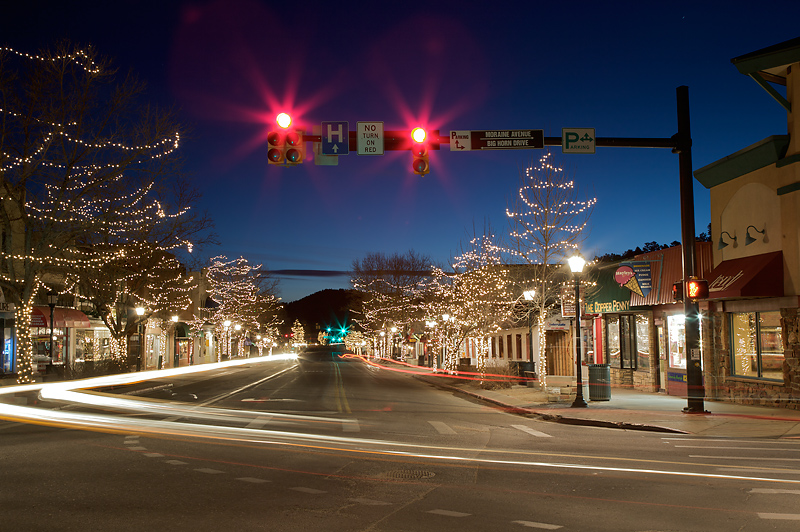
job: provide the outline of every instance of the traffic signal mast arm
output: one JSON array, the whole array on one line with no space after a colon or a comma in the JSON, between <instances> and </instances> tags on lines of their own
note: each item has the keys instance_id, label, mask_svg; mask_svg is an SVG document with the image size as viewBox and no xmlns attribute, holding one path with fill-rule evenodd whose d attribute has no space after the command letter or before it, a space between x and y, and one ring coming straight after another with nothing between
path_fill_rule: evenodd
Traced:
<instances>
[{"instance_id":1,"label":"traffic signal mast arm","mask_svg":"<svg viewBox=\"0 0 800 532\"><path fill-rule=\"evenodd\" d=\"M631 147L654 148L669 148L674 150L679 146L675 137L666 138L606 137L596 137L595 142L598 147ZM411 149L410 130L384 131L384 150L406 150ZM448 136L441 136L439 130L429 131L429 150L440 150L441 144L449 146L450 140ZM544 137L544 145L549 146L562 146L562 137ZM349 148L352 152L357 150L357 131L349 131ZM322 142L322 135L304 134L304 142Z\"/></svg>"},{"instance_id":2,"label":"traffic signal mast arm","mask_svg":"<svg viewBox=\"0 0 800 532\"><path fill-rule=\"evenodd\" d=\"M410 130L399 130L397 131L384 131L383 135L384 139L384 150L410 150L412 147L412 142L410 138ZM440 136L439 129L429 132L428 148L431 150L440 150L440 143L449 144L449 138L446 136ZM349 131L349 151L357 151L357 131ZM322 142L322 135L304 134L304 141L309 142Z\"/></svg>"}]
</instances>

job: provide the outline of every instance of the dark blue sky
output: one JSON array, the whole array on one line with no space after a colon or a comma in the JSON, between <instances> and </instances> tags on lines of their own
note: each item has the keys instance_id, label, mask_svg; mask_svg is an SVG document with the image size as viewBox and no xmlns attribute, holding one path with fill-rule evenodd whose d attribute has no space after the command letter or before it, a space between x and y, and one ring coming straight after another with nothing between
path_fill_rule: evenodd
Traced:
<instances>
[{"instance_id":1,"label":"dark blue sky","mask_svg":"<svg viewBox=\"0 0 800 532\"><path fill-rule=\"evenodd\" d=\"M671 137L676 131L676 86L689 86L694 170L771 135L786 133L786 113L764 91L734 68L729 59L797 36L800 7L795 0L763 2L449 2L297 2L245 0L118 2L27 2L3 9L0 27L2 44L30 53L63 37L95 45L124 71L131 69L147 81L153 100L179 107L183 123L193 130L182 146L189 173L205 194L202 207L212 212L222 245L209 253L243 256L272 270L344 270L367 253L415 250L445 263L458 249L471 227L489 219L498 233L507 233L505 207L516 192L520 171L542 154L534 150L452 153L446 148L431 155L431 173L423 177L411 173L409 152L389 152L383 157L342 156L337 167L315 166L311 160L294 169L267 165L264 139L278 111L293 111L296 121L308 127L323 121L383 121L387 130L424 125L442 130L543 129L546 136L561 136L561 127L595 127L599 137ZM680 239L678 158L667 149L598 148L596 155L563 155L554 147L555 161L574 177L580 194L598 198L583 251L587 257L626 250L650 241L668 243ZM323 288L348 288L347 277L282 279L282 297L289 302ZM709 221L709 193L695 181L697 232L704 231Z\"/></svg>"}]
</instances>

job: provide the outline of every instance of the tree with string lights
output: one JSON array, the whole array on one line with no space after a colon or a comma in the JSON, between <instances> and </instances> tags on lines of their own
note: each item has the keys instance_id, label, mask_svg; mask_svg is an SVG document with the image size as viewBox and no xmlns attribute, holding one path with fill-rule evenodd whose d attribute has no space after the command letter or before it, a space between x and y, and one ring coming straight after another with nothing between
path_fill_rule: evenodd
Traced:
<instances>
[{"instance_id":1,"label":"tree with string lights","mask_svg":"<svg viewBox=\"0 0 800 532\"><path fill-rule=\"evenodd\" d=\"M305 332L304 328L299 319L295 319L295 320L291 328L295 346L296 348L305 344Z\"/></svg>"},{"instance_id":2,"label":"tree with string lights","mask_svg":"<svg viewBox=\"0 0 800 532\"><path fill-rule=\"evenodd\" d=\"M208 319L214 326L217 337L222 339L223 350L227 356L231 356L231 344L233 336L237 336L243 343L246 332L264 330L261 337L277 333L279 299L276 295L277 291L277 281L272 278L263 270L261 265L252 265L243 257L231 260L223 256L218 256L211 259L207 272L208 295L219 305L210 310ZM218 361L222 360L223 352L218 350ZM234 332L238 324L240 333Z\"/></svg>"},{"instance_id":3,"label":"tree with string lights","mask_svg":"<svg viewBox=\"0 0 800 532\"><path fill-rule=\"evenodd\" d=\"M574 180L568 178L560 167L553 164L551 153L545 153L536 166L530 165L520 177L520 184L516 198L506 211L510 224L510 247L514 255L530 266L527 279L517 280L532 297L526 306L516 306L536 315L539 337L539 353L542 376L547 375L545 323L551 308L560 302L564 277L564 266L566 259L577 251L586 234L586 228L597 198L579 200Z\"/></svg>"},{"instance_id":4,"label":"tree with string lights","mask_svg":"<svg viewBox=\"0 0 800 532\"><path fill-rule=\"evenodd\" d=\"M489 346L488 339L499 330L509 315L513 304L507 261L508 250L501 244L487 222L481 234L474 230L469 242L461 247L461 253L451 261L451 274L435 268L426 300L428 307L428 320L437 322L438 334L432 335L446 348L442 369L455 370L458 364L458 355L468 338L475 341L477 364L479 372L485 372Z\"/></svg>"},{"instance_id":5,"label":"tree with string lights","mask_svg":"<svg viewBox=\"0 0 800 532\"><path fill-rule=\"evenodd\" d=\"M124 232L148 215L138 209L148 209L165 179L174 176L178 158L169 156L179 147L180 131L172 114L140 103L144 86L129 75L118 84L109 60L98 55L93 48L62 43L53 50L45 50L36 55L0 48L0 92L2 96L0 130L0 216L4 233L0 287L15 306L16 351L18 383L33 382L34 365L30 325L33 306L43 292L63 288L68 274L78 267L91 270L122 259L130 249L117 245L103 246L98 234Z\"/></svg>"}]
</instances>

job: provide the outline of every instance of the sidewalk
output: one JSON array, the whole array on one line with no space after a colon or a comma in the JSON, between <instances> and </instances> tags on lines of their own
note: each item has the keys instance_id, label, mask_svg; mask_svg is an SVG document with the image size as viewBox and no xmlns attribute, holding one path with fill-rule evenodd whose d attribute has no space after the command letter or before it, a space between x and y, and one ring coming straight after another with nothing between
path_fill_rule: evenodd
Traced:
<instances>
[{"instance_id":1,"label":"sidewalk","mask_svg":"<svg viewBox=\"0 0 800 532\"><path fill-rule=\"evenodd\" d=\"M537 416L545 420L554 422L635 430L644 430L711 437L800 438L800 411L780 408L741 405L715 401L704 401L704 407L707 413L687 414L682 411L687 405L687 399L658 393L647 393L612 387L609 401L592 401L585 397L588 406L584 408L571 408L572 400L557 403L549 402L546 394L538 388L530 388L516 384L507 389L483 390L477 382L432 375L420 375L419 378L436 386L472 396L518 413Z\"/></svg>"}]
</instances>

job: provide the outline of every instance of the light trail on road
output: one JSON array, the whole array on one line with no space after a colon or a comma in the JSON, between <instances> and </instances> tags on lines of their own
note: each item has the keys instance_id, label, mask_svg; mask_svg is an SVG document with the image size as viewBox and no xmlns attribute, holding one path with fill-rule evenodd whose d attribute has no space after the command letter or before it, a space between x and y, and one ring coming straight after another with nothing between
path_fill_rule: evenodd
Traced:
<instances>
[{"instance_id":1,"label":"light trail on road","mask_svg":"<svg viewBox=\"0 0 800 532\"><path fill-rule=\"evenodd\" d=\"M800 484L799 480L649 468L613 467L600 465L468 456L463 454L513 454L555 456L571 459L627 461L698 467L720 467L720 465L646 460L600 456L586 456L541 452L443 447L394 441L244 427L236 427L162 420L152 420L105 414L78 412L0 403L0 418L10 421L76 429L126 434L131 433L160 437L198 438L202 439L300 447L317 450L390 456L445 462L624 473L642 475L662 475L739 481L743 480L789 484ZM145 381L140 374L126 374L75 381L22 386L0 391L0 396L38 390L42 398L76 405L174 417L218 421L250 423L266 415L289 422L337 424L357 423L357 420L259 411L232 410L195 405L127 398L89 391L90 388ZM209 365L148 372L147 379L209 371L218 368L288 359L288 356L247 359ZM784 470L772 469L777 474Z\"/></svg>"}]
</instances>

